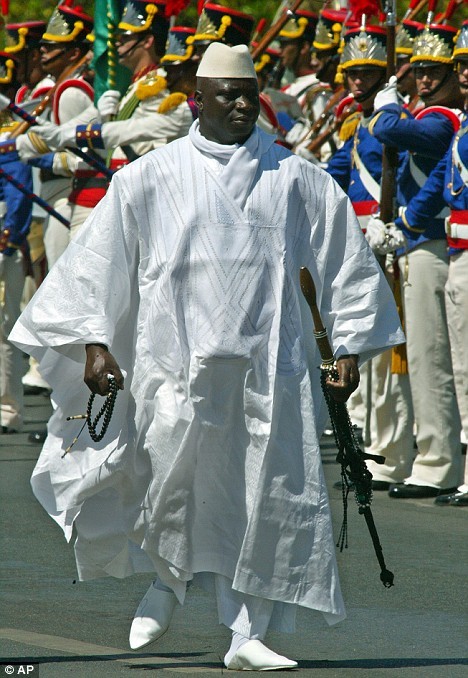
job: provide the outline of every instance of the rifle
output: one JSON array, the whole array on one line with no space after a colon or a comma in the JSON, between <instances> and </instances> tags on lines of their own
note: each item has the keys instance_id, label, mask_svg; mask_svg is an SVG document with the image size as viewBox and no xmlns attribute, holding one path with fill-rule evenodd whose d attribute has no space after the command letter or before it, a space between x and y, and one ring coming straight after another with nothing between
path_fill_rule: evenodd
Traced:
<instances>
[{"instance_id":1,"label":"rifle","mask_svg":"<svg viewBox=\"0 0 468 678\"><path fill-rule=\"evenodd\" d=\"M347 546L347 500L349 491L353 486L359 514L364 515L371 537L376 555L381 568L380 579L386 588L393 586L394 576L386 567L382 549L374 521L370 506L372 499L372 475L365 463L365 459L371 459L378 463L384 463L385 458L379 455L366 454L359 448L349 416L346 404L334 400L328 390L327 385L327 379L337 380L338 376L333 352L316 303L316 294L315 287L311 274L307 268L300 268L300 283L301 289L312 313L314 328L314 334L322 360L321 369L321 384L330 416L334 435L338 451L336 459L341 466L341 472L344 483L343 490L343 496L344 518L337 545L341 551Z\"/></svg>"},{"instance_id":2,"label":"rifle","mask_svg":"<svg viewBox=\"0 0 468 678\"><path fill-rule=\"evenodd\" d=\"M408 8L404 16L403 15L403 20L412 20L424 7L427 3L428 0L410 0Z\"/></svg>"},{"instance_id":3,"label":"rifle","mask_svg":"<svg viewBox=\"0 0 468 678\"><path fill-rule=\"evenodd\" d=\"M294 0L294 2L286 7L279 18L268 30L258 44L252 51L251 54L253 61L257 60L259 56L263 53L268 46L276 37L291 17L291 14L297 10L304 0Z\"/></svg>"},{"instance_id":4,"label":"rifle","mask_svg":"<svg viewBox=\"0 0 468 678\"><path fill-rule=\"evenodd\" d=\"M114 173L114 172L107 167L99 156L90 149L86 152L76 147L67 147L64 149L79 157L90 166L98 172L103 173L110 182ZM12 102L5 96L0 93L0 110L7 109L20 117L29 124L30 127L38 124L37 119L22 108Z\"/></svg>"},{"instance_id":5,"label":"rifle","mask_svg":"<svg viewBox=\"0 0 468 678\"><path fill-rule=\"evenodd\" d=\"M68 228L70 228L70 222L64 217L50 206L44 199L29 190L20 182L11 175L1 168L0 169L0 179L2 178L12 184L13 186L30 200L38 205L53 217L59 221Z\"/></svg>"},{"instance_id":6,"label":"rifle","mask_svg":"<svg viewBox=\"0 0 468 678\"><path fill-rule=\"evenodd\" d=\"M396 208L395 204L396 188L396 174L398 166L398 151L396 147L383 146L381 188L380 211L380 218L385 224L394 220ZM395 75L395 38L396 16L395 0L387 0L385 9L386 17L387 45L387 70L386 77L388 82L391 76Z\"/></svg>"},{"instance_id":7,"label":"rifle","mask_svg":"<svg viewBox=\"0 0 468 678\"><path fill-rule=\"evenodd\" d=\"M344 87L339 87L331 96L327 102L322 112L305 136L296 145L296 147L308 139L311 140L307 146L307 150L314 152L320 148L332 135L338 126L338 123L334 124L335 122L330 123L322 134L318 136L317 135L333 113L333 110L345 93Z\"/></svg>"}]
</instances>

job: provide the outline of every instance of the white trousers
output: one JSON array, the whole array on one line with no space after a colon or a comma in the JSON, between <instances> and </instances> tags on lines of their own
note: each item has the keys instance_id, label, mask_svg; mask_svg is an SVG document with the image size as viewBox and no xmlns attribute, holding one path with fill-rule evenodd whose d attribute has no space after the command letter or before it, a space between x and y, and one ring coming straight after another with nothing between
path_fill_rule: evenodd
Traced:
<instances>
[{"instance_id":1,"label":"white trousers","mask_svg":"<svg viewBox=\"0 0 468 678\"><path fill-rule=\"evenodd\" d=\"M22 426L23 420L23 388L22 384L23 366L23 356L21 351L8 341L8 336L13 326L20 314L20 306L25 277L23 263L22 252L18 251L9 256L0 254L0 282L4 288L0 305L0 425L19 430Z\"/></svg>"},{"instance_id":2,"label":"white trousers","mask_svg":"<svg viewBox=\"0 0 468 678\"><path fill-rule=\"evenodd\" d=\"M220 574L208 573L199 573L194 576L194 581L207 591L215 594L217 603L219 623L244 636L251 639L263 639L269 629L293 634L295 627L296 605L284 603L242 593L232 589L232 580Z\"/></svg>"},{"instance_id":3,"label":"white trousers","mask_svg":"<svg viewBox=\"0 0 468 678\"><path fill-rule=\"evenodd\" d=\"M464 433L468 439L468 250L463 250L450 258L447 283L445 289L445 294L450 341L457 399ZM465 461L465 469L463 491L468 492L468 465Z\"/></svg>"},{"instance_id":4,"label":"white trousers","mask_svg":"<svg viewBox=\"0 0 468 678\"><path fill-rule=\"evenodd\" d=\"M378 464L370 459L366 463L375 480L396 483L401 482L410 475L414 456L413 417L411 393L408 374L391 374L392 351L390 350L372 359L362 371L360 387L364 403L368 413L370 443L365 445L365 452L385 456L385 464Z\"/></svg>"},{"instance_id":5,"label":"white trousers","mask_svg":"<svg viewBox=\"0 0 468 678\"><path fill-rule=\"evenodd\" d=\"M55 218L50 216L47 221L44 239L49 270L65 250L70 242L78 233L79 229L93 209L69 203L67 198L60 198L54 205L54 209L70 221L70 228L68 228Z\"/></svg>"},{"instance_id":6,"label":"white trousers","mask_svg":"<svg viewBox=\"0 0 468 678\"><path fill-rule=\"evenodd\" d=\"M70 241L70 230L56 218L49 215L44 223L44 243L49 271L67 247ZM70 220L71 214L71 210L67 198L63 197L56 201L53 205L54 210L61 214L65 219Z\"/></svg>"},{"instance_id":7,"label":"white trousers","mask_svg":"<svg viewBox=\"0 0 468 678\"><path fill-rule=\"evenodd\" d=\"M448 277L448 254L445 240L433 240L419 246L408 254L408 285L403 286L404 305L409 373L417 435L418 452L410 474L406 481L411 484L429 486L445 489L459 485L461 470L460 420L456 399L445 303L445 287ZM406 263L404 255L399 261L403 280Z\"/></svg>"},{"instance_id":8,"label":"white trousers","mask_svg":"<svg viewBox=\"0 0 468 678\"><path fill-rule=\"evenodd\" d=\"M90 215L94 208L74 204L70 206L72 209L71 213L70 236L72 240L77 234L80 228L89 215Z\"/></svg>"}]
</instances>

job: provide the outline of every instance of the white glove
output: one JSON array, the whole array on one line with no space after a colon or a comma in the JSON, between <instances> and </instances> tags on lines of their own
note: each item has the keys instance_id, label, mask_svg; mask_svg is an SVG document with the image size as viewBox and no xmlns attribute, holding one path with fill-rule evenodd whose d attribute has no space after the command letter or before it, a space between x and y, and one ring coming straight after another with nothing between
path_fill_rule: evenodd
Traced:
<instances>
[{"instance_id":1,"label":"white glove","mask_svg":"<svg viewBox=\"0 0 468 678\"><path fill-rule=\"evenodd\" d=\"M395 104L400 105L400 103L397 88L397 78L395 75L390 77L389 81L382 90L378 92L375 98L374 103L374 111L378 111L383 107L390 104Z\"/></svg>"},{"instance_id":2,"label":"white glove","mask_svg":"<svg viewBox=\"0 0 468 678\"><path fill-rule=\"evenodd\" d=\"M34 133L41 137L52 150L57 150L63 148L68 145L75 145L76 128L75 124L70 125L66 124L60 126L39 117L37 119L38 124L33 129Z\"/></svg>"},{"instance_id":3,"label":"white glove","mask_svg":"<svg viewBox=\"0 0 468 678\"><path fill-rule=\"evenodd\" d=\"M110 117L116 114L118 110L121 96L120 92L116 90L108 90L102 94L97 103L97 108L103 121L108 121Z\"/></svg>"},{"instance_id":4,"label":"white glove","mask_svg":"<svg viewBox=\"0 0 468 678\"><path fill-rule=\"evenodd\" d=\"M383 255L396 250L406 245L406 240L402 231L392 222L386 224L380 219L376 217L371 217L366 226L366 232L365 236L369 244L373 251Z\"/></svg>"},{"instance_id":5,"label":"white glove","mask_svg":"<svg viewBox=\"0 0 468 678\"><path fill-rule=\"evenodd\" d=\"M300 142L303 140L310 128L310 124L304 119L298 119L295 123L291 129L286 133L285 138L286 142L292 146L296 146Z\"/></svg>"},{"instance_id":6,"label":"white glove","mask_svg":"<svg viewBox=\"0 0 468 678\"><path fill-rule=\"evenodd\" d=\"M315 155L315 154L308 150L306 145L302 146L298 146L295 151L296 155L297 155L309 161L318 166L320 166L320 162L319 160Z\"/></svg>"}]
</instances>

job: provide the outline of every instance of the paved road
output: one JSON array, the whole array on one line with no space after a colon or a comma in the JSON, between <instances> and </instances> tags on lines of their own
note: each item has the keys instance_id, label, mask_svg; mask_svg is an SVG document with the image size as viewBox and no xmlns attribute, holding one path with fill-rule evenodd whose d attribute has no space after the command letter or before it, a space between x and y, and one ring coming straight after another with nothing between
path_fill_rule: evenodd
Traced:
<instances>
[{"instance_id":1,"label":"paved road","mask_svg":"<svg viewBox=\"0 0 468 678\"><path fill-rule=\"evenodd\" d=\"M61 533L33 497L28 482L40 448L27 442L27 432L45 423L49 412L48 398L37 396L27 398L27 431L14 436L0 436L0 549L0 663L38 662L40 678L147 677L236 675L222 668L221 659L229 644L229 632L218 625L213 601L202 591L192 588L185 607L177 610L171 630L146 652L134 653L128 650L127 639L132 615L149 582L147 576L135 576L122 581L109 579L79 584L76 579L72 545L67 545ZM362 517L350 502L350 547L338 557L348 618L334 627L327 627L320 614L302 610L298 613L298 631L294 636L271 634L269 641L272 648L300 661L298 670L275 674L317 678L464 678L468 675L467 592L467 509L435 506L432 500L392 500L383 492L376 495L372 506L388 565L395 573L396 586L386 590L379 581L379 570ZM339 476L332 442L324 439L322 453L337 534L342 516L340 492L330 487ZM25 667L14 675L35 675ZM0 678L5 667L0 665Z\"/></svg>"}]
</instances>

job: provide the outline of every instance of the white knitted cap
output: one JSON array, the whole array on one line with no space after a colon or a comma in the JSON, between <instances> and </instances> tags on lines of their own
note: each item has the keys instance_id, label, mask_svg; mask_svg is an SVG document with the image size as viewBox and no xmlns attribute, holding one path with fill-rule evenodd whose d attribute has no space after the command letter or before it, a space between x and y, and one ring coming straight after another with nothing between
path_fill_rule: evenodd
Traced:
<instances>
[{"instance_id":1,"label":"white knitted cap","mask_svg":"<svg viewBox=\"0 0 468 678\"><path fill-rule=\"evenodd\" d=\"M197 77L216 78L257 78L253 62L248 49L247 45L239 45L230 47L220 42L212 42L207 49L203 56L197 71Z\"/></svg>"}]
</instances>

